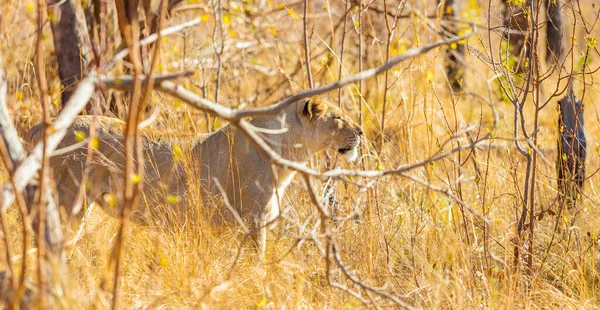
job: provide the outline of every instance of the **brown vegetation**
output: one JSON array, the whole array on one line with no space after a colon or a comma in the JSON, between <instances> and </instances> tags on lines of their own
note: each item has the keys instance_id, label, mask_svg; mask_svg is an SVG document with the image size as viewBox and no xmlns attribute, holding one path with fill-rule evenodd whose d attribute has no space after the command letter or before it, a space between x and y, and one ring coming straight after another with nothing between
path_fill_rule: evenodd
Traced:
<instances>
[{"instance_id":1,"label":"brown vegetation","mask_svg":"<svg viewBox=\"0 0 600 310\"><path fill-rule=\"evenodd\" d=\"M61 80L51 26L42 13L46 1L0 1L0 153L4 167L0 209L0 290L0 305L90 308L349 308L362 306L420 308L593 308L600 297L597 239L599 234L598 141L600 122L596 116L598 97L598 7L587 1L555 2L546 10L540 1L507 1L508 9L500 2L454 2L461 14L454 20L443 20L435 0L422 7L379 1L210 1L143 1L135 12L122 1L88 1L95 6L87 11L105 17L91 27L94 59L61 113ZM138 208L144 185L140 123L157 131L203 134L223 128L228 122L237 127L275 167L283 166L300 172L281 199L281 215L270 235L264 262L257 263L252 254L241 251L245 232L234 227L218 229L197 215L182 223L167 204L158 206L158 216L147 225L129 224L129 215ZM125 164L122 202L117 205L124 219L112 219L95 208L84 208L77 218L64 213L57 224L48 156L93 93L95 102L105 103L104 114L115 113L125 121L123 151L131 161ZM365 130L358 162L341 162L333 152L317 155L306 167L275 154L248 121L248 116L275 114L298 100L324 92ZM557 101L567 95L568 84L586 108L587 163L585 183L569 200L557 191ZM444 46L464 47L465 66L461 92L451 91L456 85L444 75ZM527 47L527 60L506 43L505 11L521 12L519 44ZM552 12L553 26L564 25L563 43L549 47L558 56L550 63L544 63L546 11ZM25 152L8 124L13 121L22 138L29 127L45 120L44 141ZM564 184L582 181L580 176L560 181ZM108 108L116 101L118 110ZM478 29L471 37L471 25Z\"/></svg>"}]
</instances>

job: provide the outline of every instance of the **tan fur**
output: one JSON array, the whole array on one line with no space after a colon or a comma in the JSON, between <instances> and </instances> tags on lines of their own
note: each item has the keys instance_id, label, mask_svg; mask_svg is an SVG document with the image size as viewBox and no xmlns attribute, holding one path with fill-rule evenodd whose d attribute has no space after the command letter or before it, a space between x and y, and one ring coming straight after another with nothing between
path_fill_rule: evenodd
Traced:
<instances>
[{"instance_id":1,"label":"tan fur","mask_svg":"<svg viewBox=\"0 0 600 310\"><path fill-rule=\"evenodd\" d=\"M265 249L266 223L278 216L279 210L275 193L282 195L295 172L285 169L272 170L269 161L262 157L236 128L229 125L214 133L191 136L179 136L165 135L153 130L142 130L145 165L145 187L138 217L152 211L153 207L180 201L175 205L182 210L188 210L196 202L202 202L205 208L212 208L213 221L230 221L233 217L223 204L222 192L251 230L251 235L261 254ZM90 128L94 127L97 145L92 151L91 162L87 166L88 149L86 144L53 157L50 162L55 177L60 203L68 212L72 212L84 173L88 174L88 181L84 187L88 201L97 201L110 215L116 215L115 209L106 199L108 193L122 193L124 153L123 122L112 118L82 116L77 119L59 147L64 148L77 143L76 138L90 135ZM281 133L260 133L267 143L284 158L304 163L315 153L329 149L339 150L350 157L355 157L362 132L340 109L318 97L291 105L279 116L255 117L250 124L260 128L285 131ZM28 139L32 142L39 141L42 127L38 125L30 130ZM178 158L181 153L190 158L186 163ZM199 184L201 189L191 189L188 184Z\"/></svg>"}]
</instances>

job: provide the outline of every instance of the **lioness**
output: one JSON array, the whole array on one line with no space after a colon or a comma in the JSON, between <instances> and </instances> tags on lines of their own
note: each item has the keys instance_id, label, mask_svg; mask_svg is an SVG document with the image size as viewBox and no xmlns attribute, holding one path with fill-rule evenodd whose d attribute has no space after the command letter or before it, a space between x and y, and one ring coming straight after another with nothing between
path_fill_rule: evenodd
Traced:
<instances>
[{"instance_id":1,"label":"lioness","mask_svg":"<svg viewBox=\"0 0 600 310\"><path fill-rule=\"evenodd\" d=\"M217 217L229 213L223 203L223 194L240 217L249 227L252 239L262 256L265 248L267 224L278 216L279 210L276 192L281 196L296 172L278 168L274 174L270 162L259 153L236 127L229 125L212 134L178 137L168 137L154 130L142 130L145 165L145 186L141 208L142 214L153 206L169 203L186 210L194 192L199 194L203 205L215 208ZM58 148L64 150L49 160L54 173L60 204L70 212L79 191L84 172L88 177L85 188L88 201L94 201L110 214L117 217L113 203L107 203L107 194L121 192L124 164L124 121L106 117L81 116L77 118ZM305 163L315 153L333 148L351 161L356 158L362 130L337 107L317 97L290 105L280 116L255 117L250 121L254 127L266 129L259 132L265 141L284 158ZM33 143L41 139L41 123L30 129L28 140ZM97 138L91 143L94 149L88 150L88 143L76 142L89 135L92 124ZM194 169L187 169L181 158L187 151ZM200 184L200 190L190 190L188 183L189 178ZM92 160L85 164L90 150Z\"/></svg>"}]
</instances>

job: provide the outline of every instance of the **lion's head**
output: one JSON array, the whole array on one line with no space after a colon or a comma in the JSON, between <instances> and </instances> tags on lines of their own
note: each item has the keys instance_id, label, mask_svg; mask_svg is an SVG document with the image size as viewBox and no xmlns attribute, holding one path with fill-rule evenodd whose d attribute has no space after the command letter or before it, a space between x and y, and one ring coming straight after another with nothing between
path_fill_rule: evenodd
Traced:
<instances>
[{"instance_id":1,"label":"lion's head","mask_svg":"<svg viewBox=\"0 0 600 310\"><path fill-rule=\"evenodd\" d=\"M353 122L353 120L338 107L324 100L320 96L316 96L306 101L299 102L297 108L302 120L303 126L310 128L310 135L305 137L307 145L311 145L315 151L320 151L328 149L334 149L344 156L349 161L353 161L357 158L358 152L358 148L363 132L361 128Z\"/></svg>"}]
</instances>

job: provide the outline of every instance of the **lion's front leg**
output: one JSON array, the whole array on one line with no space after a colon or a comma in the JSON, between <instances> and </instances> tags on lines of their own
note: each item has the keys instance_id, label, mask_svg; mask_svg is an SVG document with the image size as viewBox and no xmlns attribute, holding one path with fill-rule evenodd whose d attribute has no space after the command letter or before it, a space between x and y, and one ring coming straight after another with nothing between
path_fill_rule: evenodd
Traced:
<instances>
[{"instance_id":1,"label":"lion's front leg","mask_svg":"<svg viewBox=\"0 0 600 310\"><path fill-rule=\"evenodd\" d=\"M250 195L241 200L241 205L237 206L237 210L240 210L243 219L248 225L251 247L255 249L261 262L264 257L267 241L268 219L270 207L270 197L263 197L266 195L262 195L262 190L260 193L256 192L255 195ZM244 194L250 194L247 190Z\"/></svg>"},{"instance_id":2,"label":"lion's front leg","mask_svg":"<svg viewBox=\"0 0 600 310\"><path fill-rule=\"evenodd\" d=\"M250 238L252 245L256 250L259 259L261 262L264 258L266 249L266 240L267 232L266 221L262 219L256 219L250 229Z\"/></svg>"}]
</instances>

